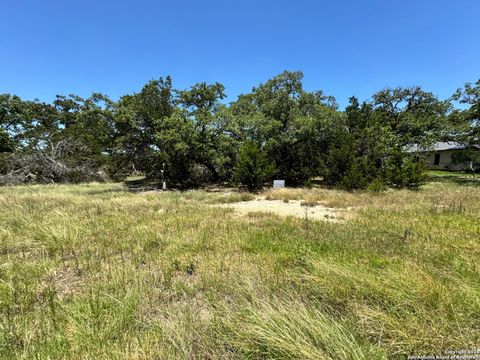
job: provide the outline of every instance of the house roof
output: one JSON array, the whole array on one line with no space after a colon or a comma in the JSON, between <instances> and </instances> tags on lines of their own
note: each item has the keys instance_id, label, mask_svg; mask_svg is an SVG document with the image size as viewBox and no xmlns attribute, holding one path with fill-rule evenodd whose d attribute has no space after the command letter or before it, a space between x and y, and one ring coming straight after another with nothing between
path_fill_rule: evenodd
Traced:
<instances>
[{"instance_id":1,"label":"house roof","mask_svg":"<svg viewBox=\"0 0 480 360\"><path fill-rule=\"evenodd\" d=\"M413 145L408 147L407 151L410 152L433 152L437 151L454 150L461 150L466 148L466 146L467 145L456 142L450 141L452 142L438 142L434 144L430 147L423 147L420 145Z\"/></svg>"},{"instance_id":2,"label":"house roof","mask_svg":"<svg viewBox=\"0 0 480 360\"><path fill-rule=\"evenodd\" d=\"M434 144L432 151L452 150L458 150L465 149L467 145L456 142L438 142Z\"/></svg>"}]
</instances>

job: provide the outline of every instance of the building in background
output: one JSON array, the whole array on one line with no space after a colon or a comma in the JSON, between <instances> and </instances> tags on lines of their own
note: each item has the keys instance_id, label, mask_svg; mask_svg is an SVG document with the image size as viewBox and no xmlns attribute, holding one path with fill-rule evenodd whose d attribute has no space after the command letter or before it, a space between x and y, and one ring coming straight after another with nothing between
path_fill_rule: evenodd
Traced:
<instances>
[{"instance_id":1,"label":"building in background","mask_svg":"<svg viewBox=\"0 0 480 360\"><path fill-rule=\"evenodd\" d=\"M469 163L461 163L455 164L452 160L452 155L456 152L464 151L467 149L466 145L456 142L437 142L430 148L424 149L418 146L414 146L407 150L410 152L414 152L422 154L425 158L427 168L434 170L449 170L456 171L469 170L470 168Z\"/></svg>"}]
</instances>

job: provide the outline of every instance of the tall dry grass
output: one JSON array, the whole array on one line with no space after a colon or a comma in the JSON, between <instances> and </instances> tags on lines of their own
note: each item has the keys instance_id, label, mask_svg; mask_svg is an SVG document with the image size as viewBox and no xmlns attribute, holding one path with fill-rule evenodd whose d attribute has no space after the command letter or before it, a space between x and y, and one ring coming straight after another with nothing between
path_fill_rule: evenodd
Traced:
<instances>
[{"instance_id":1,"label":"tall dry grass","mask_svg":"<svg viewBox=\"0 0 480 360\"><path fill-rule=\"evenodd\" d=\"M211 193L201 191L130 193L120 184L90 184L70 186L36 186L0 188L0 357L7 359L70 358L93 359L232 359L236 358L317 359L384 359L407 354L438 354L448 349L480 347L480 221L480 186L445 181L428 184L419 191L392 191L376 194L317 189L275 191L265 195L271 198L317 201L328 206L350 208L355 215L344 223L314 222L305 228L302 219L282 218L269 214L253 214L245 218L235 217L231 210L211 204L251 199L251 195Z\"/></svg>"}]
</instances>

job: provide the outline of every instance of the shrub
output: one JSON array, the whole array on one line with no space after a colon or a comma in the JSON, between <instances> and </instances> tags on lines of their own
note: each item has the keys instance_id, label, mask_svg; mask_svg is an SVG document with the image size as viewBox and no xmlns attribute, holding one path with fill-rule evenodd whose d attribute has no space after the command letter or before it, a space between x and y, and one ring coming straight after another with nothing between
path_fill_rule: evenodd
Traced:
<instances>
[{"instance_id":1,"label":"shrub","mask_svg":"<svg viewBox=\"0 0 480 360\"><path fill-rule=\"evenodd\" d=\"M387 183L394 187L406 187L412 189L417 189L426 179L425 170L425 166L421 160L411 155L399 152L387 159L384 178L386 183Z\"/></svg>"},{"instance_id":2,"label":"shrub","mask_svg":"<svg viewBox=\"0 0 480 360\"><path fill-rule=\"evenodd\" d=\"M304 182L304 187L308 189L312 189L314 185L311 179L309 179Z\"/></svg>"},{"instance_id":3,"label":"shrub","mask_svg":"<svg viewBox=\"0 0 480 360\"><path fill-rule=\"evenodd\" d=\"M368 163L364 158L360 158L355 160L346 174L343 178L341 184L343 188L350 189L365 189L369 184L371 180L371 177L369 173L369 168Z\"/></svg>"},{"instance_id":4,"label":"shrub","mask_svg":"<svg viewBox=\"0 0 480 360\"><path fill-rule=\"evenodd\" d=\"M274 173L274 168L273 163L269 159L259 144L251 141L246 141L240 148L238 152L234 171L236 180L243 185L244 185L250 190L256 190L262 187L267 181L271 179Z\"/></svg>"},{"instance_id":5,"label":"shrub","mask_svg":"<svg viewBox=\"0 0 480 360\"><path fill-rule=\"evenodd\" d=\"M375 179L367 186L367 190L372 192L377 193L385 190L386 187L384 183L381 179Z\"/></svg>"}]
</instances>

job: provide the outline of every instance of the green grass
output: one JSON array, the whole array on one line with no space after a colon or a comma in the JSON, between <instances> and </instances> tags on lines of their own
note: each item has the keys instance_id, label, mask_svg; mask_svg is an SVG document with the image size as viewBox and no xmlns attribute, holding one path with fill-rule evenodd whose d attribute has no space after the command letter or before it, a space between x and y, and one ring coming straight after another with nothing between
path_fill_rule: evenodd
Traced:
<instances>
[{"instance_id":1,"label":"green grass","mask_svg":"<svg viewBox=\"0 0 480 360\"><path fill-rule=\"evenodd\" d=\"M472 173L467 171L459 171L439 170L428 170L427 173L428 176L433 178L444 177L472 177Z\"/></svg>"},{"instance_id":2,"label":"green grass","mask_svg":"<svg viewBox=\"0 0 480 360\"><path fill-rule=\"evenodd\" d=\"M241 219L229 209L211 206L216 203L249 200L252 195L237 193L226 194L203 191L173 192L129 192L120 184L50 185L0 188L0 357L7 359L77 358L82 359L264 359L386 359L408 354L439 354L449 349L480 348L480 187L470 182L460 183L443 179L426 185L419 191L389 191L379 194L318 189L274 191L266 194L267 198L300 199L345 208L354 207L346 223L312 222L306 226L304 219L282 218L267 214L253 214Z\"/></svg>"}]
</instances>

